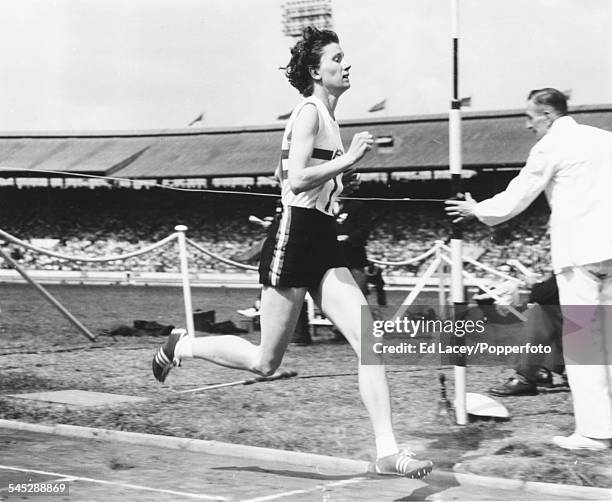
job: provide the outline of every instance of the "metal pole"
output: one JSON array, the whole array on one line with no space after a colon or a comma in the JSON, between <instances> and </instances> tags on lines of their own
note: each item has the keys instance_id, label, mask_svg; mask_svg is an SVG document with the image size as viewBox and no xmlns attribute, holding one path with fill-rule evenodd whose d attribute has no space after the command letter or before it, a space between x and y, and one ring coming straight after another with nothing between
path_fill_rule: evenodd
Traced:
<instances>
[{"instance_id":1,"label":"metal pole","mask_svg":"<svg viewBox=\"0 0 612 502\"><path fill-rule=\"evenodd\" d=\"M456 197L462 190L461 176L462 166L461 121L461 102L459 96L458 63L459 43L459 29L458 0L451 0L451 28L453 59L453 88L451 106L449 113L449 164L451 176L451 185L452 197ZM454 223L451 238L451 296L455 309L455 313L461 308L465 301L464 295L462 253L462 229L460 223ZM466 367L464 362L458 362L454 367L455 379L455 407L457 424L462 425L467 424L466 396Z\"/></svg>"},{"instance_id":2,"label":"metal pole","mask_svg":"<svg viewBox=\"0 0 612 502\"><path fill-rule=\"evenodd\" d=\"M446 275L445 270L446 266L442 263L438 270L439 283L438 286L438 293L439 315L441 319L446 318ZM442 261L441 252L441 247L444 241L438 240L435 241L436 251L436 258Z\"/></svg>"},{"instance_id":3,"label":"metal pole","mask_svg":"<svg viewBox=\"0 0 612 502\"><path fill-rule=\"evenodd\" d=\"M46 299L53 305L78 329L88 338L92 341L95 341L95 336L48 292L28 275L26 271L15 261L0 247L0 255L30 284Z\"/></svg>"},{"instance_id":4,"label":"metal pole","mask_svg":"<svg viewBox=\"0 0 612 502\"><path fill-rule=\"evenodd\" d=\"M440 257L436 257L431 263L414 287L410 293L403 302L395 314L394 318L397 319L404 315L406 311L411 305L426 285L428 280L436 273L442 262Z\"/></svg>"},{"instance_id":5,"label":"metal pole","mask_svg":"<svg viewBox=\"0 0 612 502\"><path fill-rule=\"evenodd\" d=\"M186 318L186 328L188 335L194 337L195 335L191 294L189 279L188 260L187 254L186 239L185 233L188 227L184 225L178 225L174 227L177 232L177 239L179 251L180 266L182 279L183 292Z\"/></svg>"}]
</instances>

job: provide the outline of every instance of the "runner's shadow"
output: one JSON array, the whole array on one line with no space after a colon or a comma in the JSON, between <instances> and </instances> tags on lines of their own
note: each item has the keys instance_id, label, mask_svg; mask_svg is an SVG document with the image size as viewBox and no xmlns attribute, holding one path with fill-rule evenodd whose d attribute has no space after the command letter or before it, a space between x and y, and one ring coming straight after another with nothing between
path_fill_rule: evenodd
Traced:
<instances>
[{"instance_id":1,"label":"runner's shadow","mask_svg":"<svg viewBox=\"0 0 612 502\"><path fill-rule=\"evenodd\" d=\"M237 471L243 471L268 474L296 478L317 480L318 481L340 481L360 478L369 481L382 481L387 482L391 479L404 479L400 477L380 475L373 473L367 472L343 475L327 475L320 473L316 473L300 471L265 469L255 466L238 467L233 466L231 467L216 467L211 470ZM427 496L435 494L455 486L460 486L454 479L447 476L432 475L419 481L427 483L427 485L415 490L409 495L400 499L395 499L398 501L418 501L425 500Z\"/></svg>"},{"instance_id":2,"label":"runner's shadow","mask_svg":"<svg viewBox=\"0 0 612 502\"><path fill-rule=\"evenodd\" d=\"M275 475L295 478L308 479L320 481L341 481L361 478L364 481L382 481L386 483L391 479L399 480L406 479L400 477L379 475L367 472L361 473L342 475L328 475L317 473L297 471L269 469L265 469L255 466L248 466L242 467L232 466L230 467L218 467L212 468L212 470L235 471L243 471ZM408 502L425 501L427 498L440 493L450 488L460 486L460 485L453 477L446 473L442 474L434 474L424 479L418 480L427 484L412 491L410 494L398 499L394 499L394 502Z\"/></svg>"},{"instance_id":3,"label":"runner's shadow","mask_svg":"<svg viewBox=\"0 0 612 502\"><path fill-rule=\"evenodd\" d=\"M400 502L434 500L447 500L447 497L444 497L443 492L452 488L461 486L452 472L438 472L434 471L431 475L423 480L428 484L413 491L407 496L395 500L392 502Z\"/></svg>"},{"instance_id":4,"label":"runner's shadow","mask_svg":"<svg viewBox=\"0 0 612 502\"><path fill-rule=\"evenodd\" d=\"M496 428L498 421L479 419L464 426L459 426L449 427L448 432L430 432L420 431L419 435L424 438L430 438L434 440L428 446L430 456L437 451L443 453L443 458L447 463L451 460L455 460L459 461L460 458L452 459L448 452L453 451L459 453L459 457L466 451L474 450L478 449L481 443L486 440L507 438L513 433L510 429Z\"/></svg>"},{"instance_id":5,"label":"runner's shadow","mask_svg":"<svg viewBox=\"0 0 612 502\"><path fill-rule=\"evenodd\" d=\"M338 475L329 475L318 472L311 472L286 470L266 469L255 466L246 466L244 467L233 466L229 467L215 467L210 470L239 471L245 471L249 472L270 474L287 477L325 481L339 481L360 478L388 480L388 476L382 476L372 473L365 472L352 474Z\"/></svg>"}]
</instances>

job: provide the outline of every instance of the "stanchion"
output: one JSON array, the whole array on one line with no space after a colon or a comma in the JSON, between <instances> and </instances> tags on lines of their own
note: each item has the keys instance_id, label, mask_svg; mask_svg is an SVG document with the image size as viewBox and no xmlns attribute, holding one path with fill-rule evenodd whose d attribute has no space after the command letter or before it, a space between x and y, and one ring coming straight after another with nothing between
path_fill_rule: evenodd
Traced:
<instances>
[{"instance_id":1,"label":"stanchion","mask_svg":"<svg viewBox=\"0 0 612 502\"><path fill-rule=\"evenodd\" d=\"M179 251L179 256L184 300L186 320L186 328L189 336L195 337L195 333L193 317L193 312L191 294L189 279L188 260L187 254L186 239L185 233L188 227L184 225L176 225L175 229L177 233L177 240Z\"/></svg>"},{"instance_id":2,"label":"stanchion","mask_svg":"<svg viewBox=\"0 0 612 502\"><path fill-rule=\"evenodd\" d=\"M446 295L446 277L445 266L442 262L438 269L438 279L439 277L438 292L439 316L441 319L445 319L447 317L446 304L447 306ZM436 259L441 262L442 260L442 251L443 241L439 240L435 240L436 254Z\"/></svg>"},{"instance_id":3,"label":"stanchion","mask_svg":"<svg viewBox=\"0 0 612 502\"><path fill-rule=\"evenodd\" d=\"M437 271L442 262L441 258L438 254L435 259L430 264L425 272L421 277L410 293L400 306L395 314L395 318L399 318L403 316L408 308L409 308L431 278Z\"/></svg>"}]
</instances>

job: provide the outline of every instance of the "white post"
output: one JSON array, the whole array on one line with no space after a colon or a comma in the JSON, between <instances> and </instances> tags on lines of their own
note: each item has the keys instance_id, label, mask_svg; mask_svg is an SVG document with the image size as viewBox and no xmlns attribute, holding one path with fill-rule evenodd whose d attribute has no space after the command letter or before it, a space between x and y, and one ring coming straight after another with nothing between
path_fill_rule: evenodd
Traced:
<instances>
[{"instance_id":1,"label":"white post","mask_svg":"<svg viewBox=\"0 0 612 502\"><path fill-rule=\"evenodd\" d=\"M428 280L436 273L441 263L441 259L437 256L431 263L423 275L415 285L413 289L400 306L393 319L397 319L404 315L406 311L411 305L426 285Z\"/></svg>"},{"instance_id":2,"label":"white post","mask_svg":"<svg viewBox=\"0 0 612 502\"><path fill-rule=\"evenodd\" d=\"M442 319L446 318L446 280L445 265L441 263L440 267L438 269L439 284L438 285L438 294L439 314ZM442 250L443 240L435 240L436 254L436 258L442 261Z\"/></svg>"},{"instance_id":3,"label":"white post","mask_svg":"<svg viewBox=\"0 0 612 502\"><path fill-rule=\"evenodd\" d=\"M451 178L452 196L454 197L462 191L461 184L462 158L461 129L461 102L459 97L458 76L459 23L458 6L458 0L451 0L451 27L453 58L453 93L449 115L449 163ZM451 240L451 293L455 311L463 305L464 300L462 249L462 232L459 224L454 224ZM455 370L455 407L457 424L462 425L467 424L466 396L466 365L456 365Z\"/></svg>"},{"instance_id":4,"label":"white post","mask_svg":"<svg viewBox=\"0 0 612 502\"><path fill-rule=\"evenodd\" d=\"M182 280L184 301L186 320L186 329L189 335L189 336L195 337L195 332L193 318L193 312L189 278L188 260L185 233L188 227L184 225L178 225L174 227L177 232L177 240L178 244L180 265Z\"/></svg>"}]
</instances>

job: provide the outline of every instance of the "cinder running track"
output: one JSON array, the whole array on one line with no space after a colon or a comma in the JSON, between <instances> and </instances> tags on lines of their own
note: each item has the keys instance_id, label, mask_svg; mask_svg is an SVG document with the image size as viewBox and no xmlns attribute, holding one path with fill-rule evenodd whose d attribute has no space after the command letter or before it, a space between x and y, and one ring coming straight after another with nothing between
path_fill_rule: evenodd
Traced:
<instances>
[{"instance_id":1,"label":"cinder running track","mask_svg":"<svg viewBox=\"0 0 612 502\"><path fill-rule=\"evenodd\" d=\"M497 486L476 486L483 483L462 484L452 473L434 473L424 481L378 476L361 473L333 472L311 467L196 452L73 437L0 427L0 500L109 501L181 501L185 500L262 502L269 501L312 501L329 502L439 500L567 500L568 496L526 492L524 488L502 489ZM9 484L47 482L60 479L69 484L69 495L51 497L9 493Z\"/></svg>"}]
</instances>

